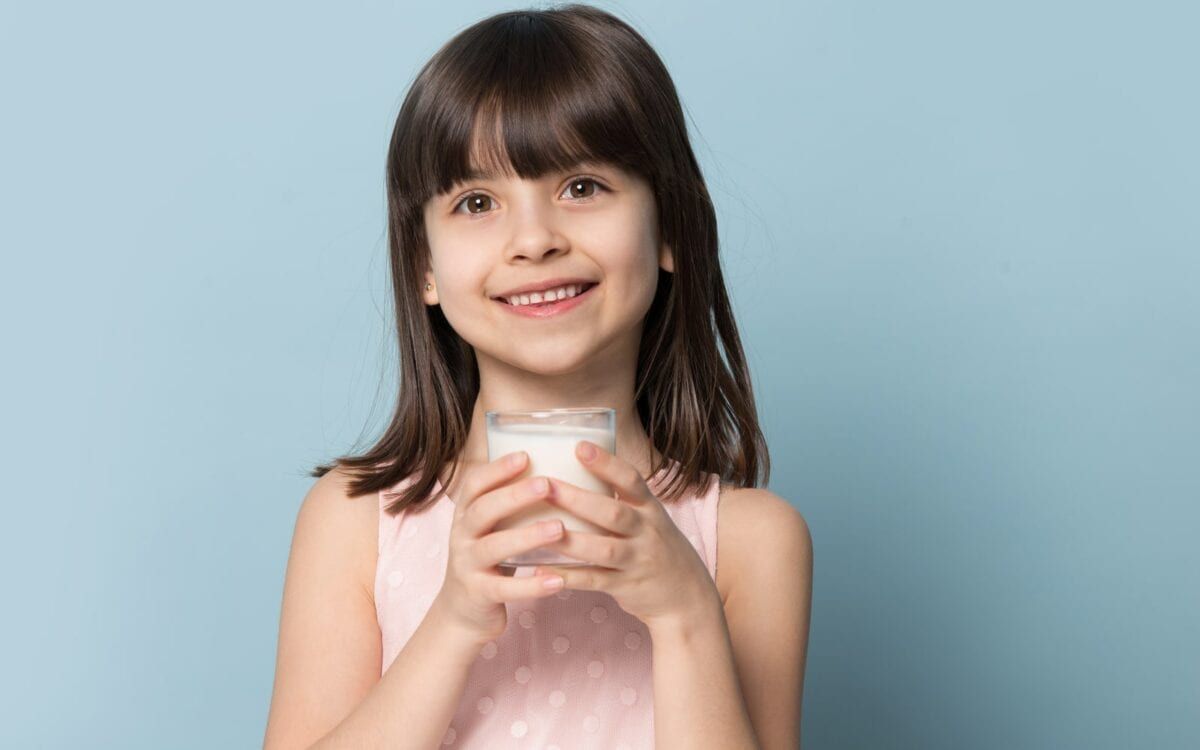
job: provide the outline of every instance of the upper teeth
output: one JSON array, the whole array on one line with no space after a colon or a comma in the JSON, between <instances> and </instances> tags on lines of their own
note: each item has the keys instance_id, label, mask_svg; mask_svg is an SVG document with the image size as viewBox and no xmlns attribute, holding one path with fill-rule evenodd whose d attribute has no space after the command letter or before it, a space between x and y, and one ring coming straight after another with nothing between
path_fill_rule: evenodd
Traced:
<instances>
[{"instance_id":1,"label":"upper teeth","mask_svg":"<svg viewBox=\"0 0 1200 750\"><path fill-rule=\"evenodd\" d=\"M585 285L581 284L571 284L559 288L502 298L511 305L518 306L539 303L549 300L558 300L576 296Z\"/></svg>"}]
</instances>

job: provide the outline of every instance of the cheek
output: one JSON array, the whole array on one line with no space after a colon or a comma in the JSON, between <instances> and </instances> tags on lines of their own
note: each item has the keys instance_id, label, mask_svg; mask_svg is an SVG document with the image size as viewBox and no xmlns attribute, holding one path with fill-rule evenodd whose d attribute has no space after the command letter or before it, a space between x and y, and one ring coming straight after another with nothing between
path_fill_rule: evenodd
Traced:
<instances>
[{"instance_id":1,"label":"cheek","mask_svg":"<svg viewBox=\"0 0 1200 750\"><path fill-rule=\"evenodd\" d=\"M621 277L624 291L632 297L637 298L648 296L652 297L657 287L658 259L657 249L654 245L653 233L642 231L631 231L616 240L612 247L617 250L612 260L612 267Z\"/></svg>"},{"instance_id":2,"label":"cheek","mask_svg":"<svg viewBox=\"0 0 1200 750\"><path fill-rule=\"evenodd\" d=\"M431 268L440 288L444 289L456 299L472 289L480 290L488 269L482 264L486 256L480 250L481 245L460 233L436 229L427 237Z\"/></svg>"},{"instance_id":3,"label":"cheek","mask_svg":"<svg viewBox=\"0 0 1200 750\"><path fill-rule=\"evenodd\" d=\"M435 271L435 275L439 282L442 293L439 297L442 307L460 311L464 314L478 315L480 304L492 302L485 293L484 279L485 275L481 269L474 268L463 263L454 261L444 264Z\"/></svg>"},{"instance_id":4,"label":"cheek","mask_svg":"<svg viewBox=\"0 0 1200 750\"><path fill-rule=\"evenodd\" d=\"M438 307L454 329L465 338L469 338L473 327L477 325L482 312L490 312L480 306L493 303L487 296L485 282L488 270L479 264L478 257L472 258L464 248L443 246L432 247L432 267L434 279L438 290Z\"/></svg>"},{"instance_id":5,"label":"cheek","mask_svg":"<svg viewBox=\"0 0 1200 750\"><path fill-rule=\"evenodd\" d=\"M453 282L446 282L443 286L444 294L439 297L440 312L457 335L473 347L477 348L495 337L493 314L505 312L502 310L490 310L484 306L497 304L486 298L479 286L467 284L460 286L453 286ZM457 283L462 284L461 280L456 279Z\"/></svg>"}]
</instances>

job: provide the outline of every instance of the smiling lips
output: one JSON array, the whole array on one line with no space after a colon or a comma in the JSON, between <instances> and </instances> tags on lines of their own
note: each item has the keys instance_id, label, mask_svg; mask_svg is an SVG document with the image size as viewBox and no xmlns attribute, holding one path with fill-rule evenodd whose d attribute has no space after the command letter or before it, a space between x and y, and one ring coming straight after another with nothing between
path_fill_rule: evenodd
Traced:
<instances>
[{"instance_id":1,"label":"smiling lips","mask_svg":"<svg viewBox=\"0 0 1200 750\"><path fill-rule=\"evenodd\" d=\"M513 293L499 297L513 305L538 304L552 302L577 295L593 284L592 282L567 282L554 287Z\"/></svg>"},{"instance_id":2,"label":"smiling lips","mask_svg":"<svg viewBox=\"0 0 1200 750\"><path fill-rule=\"evenodd\" d=\"M520 303L526 299L528 304L512 304L503 298L494 300L512 313L526 317L543 318L554 316L574 309L593 296L593 291L597 284L587 284L583 285L567 285L566 291L558 291L555 301L548 301L534 302L535 295L518 295L514 301ZM578 292L573 296L568 296L573 286ZM545 298L549 293L534 294Z\"/></svg>"}]
</instances>

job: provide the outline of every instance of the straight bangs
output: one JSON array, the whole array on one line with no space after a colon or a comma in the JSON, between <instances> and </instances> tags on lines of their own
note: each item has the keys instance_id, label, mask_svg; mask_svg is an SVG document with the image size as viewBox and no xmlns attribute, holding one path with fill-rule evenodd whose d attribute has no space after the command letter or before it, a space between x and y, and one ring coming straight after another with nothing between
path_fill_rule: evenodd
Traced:
<instances>
[{"instance_id":1,"label":"straight bangs","mask_svg":"<svg viewBox=\"0 0 1200 750\"><path fill-rule=\"evenodd\" d=\"M644 135L652 120L631 79L607 57L580 43L580 34L567 34L555 25L526 14L516 14L468 33L457 41L456 75L433 96L418 96L425 106L409 122L414 133L393 140L414 150L399 160L412 168L397 174L396 190L410 211L419 211L427 201L472 180L517 177L530 180L572 169L585 162L612 164L654 182L654 152Z\"/></svg>"}]
</instances>

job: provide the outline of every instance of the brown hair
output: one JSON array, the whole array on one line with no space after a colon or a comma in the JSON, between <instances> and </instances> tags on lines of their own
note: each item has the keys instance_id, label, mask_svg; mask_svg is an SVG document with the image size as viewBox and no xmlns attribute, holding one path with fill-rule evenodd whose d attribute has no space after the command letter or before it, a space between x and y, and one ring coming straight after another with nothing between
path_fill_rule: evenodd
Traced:
<instances>
[{"instance_id":1,"label":"brown hair","mask_svg":"<svg viewBox=\"0 0 1200 750\"><path fill-rule=\"evenodd\" d=\"M769 480L769 457L756 415L751 382L719 263L716 214L688 137L681 105L666 66L641 35L614 15L586 5L572 4L545 9L504 12L484 19L455 35L422 67L403 102L394 127L386 163L389 256L400 362L399 400L384 435L362 455L341 457L310 472L319 478L340 464L354 477L349 490L353 496L390 489L409 476L414 477L386 510L393 514L430 496L442 465L452 463L451 477L466 439L480 384L473 348L453 330L438 306L426 306L419 291L430 260L423 219L424 203L470 177L472 146L485 151L489 169L531 179L590 160L615 164L648 180L657 204L661 241L672 247L674 272L660 269L658 289L646 317L638 358L634 401L647 436L665 460L681 463L664 492L664 503L676 499L687 487L703 487L706 472L738 486L756 486L760 469Z\"/></svg>"}]
</instances>

